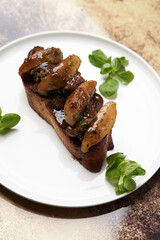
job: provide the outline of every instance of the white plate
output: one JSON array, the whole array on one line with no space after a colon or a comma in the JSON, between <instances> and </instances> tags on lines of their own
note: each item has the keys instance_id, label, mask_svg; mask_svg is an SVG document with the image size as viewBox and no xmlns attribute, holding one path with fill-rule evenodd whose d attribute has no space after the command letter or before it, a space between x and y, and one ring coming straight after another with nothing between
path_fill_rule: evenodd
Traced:
<instances>
[{"instance_id":1,"label":"white plate","mask_svg":"<svg viewBox=\"0 0 160 240\"><path fill-rule=\"evenodd\" d=\"M135 53L122 45L111 40L84 33L76 32L44 32L19 39L7 45L0 50L0 70L1 74L0 83L0 103L3 113L12 112L16 112L21 115L21 120L14 131L0 137L0 181L4 186L25 197L39 202L53 205L71 207L79 207L96 205L109 202L117 199L123 196L116 196L114 189L105 179L105 163L100 173L91 173L81 166L78 162L73 160L70 154L56 134L54 130L32 110L28 104L23 86L20 78L18 74L18 68L22 63L28 52L33 46L40 45L47 47L55 46L60 48L63 52L65 57L73 53L78 55L82 60L80 71L85 79L90 80L97 80L99 85L103 82L103 78L99 73L99 69L91 65L88 60L88 56L94 49L100 49L110 56L116 57L124 56L131 62L127 68L135 74L135 79L127 86L120 86L116 100L118 111L117 120L113 130L113 136L115 147L109 154L119 151L125 153L129 159L135 160L143 166L146 170L146 176L136 178L137 188L146 182L158 169L160 165L160 150L159 146L160 140L160 79L154 70L140 57Z\"/></svg>"}]
</instances>

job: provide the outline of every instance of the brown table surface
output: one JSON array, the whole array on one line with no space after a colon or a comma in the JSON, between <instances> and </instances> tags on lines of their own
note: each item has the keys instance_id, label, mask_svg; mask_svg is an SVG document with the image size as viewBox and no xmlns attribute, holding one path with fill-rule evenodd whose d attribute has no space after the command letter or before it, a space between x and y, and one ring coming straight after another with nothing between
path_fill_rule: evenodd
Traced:
<instances>
[{"instance_id":1,"label":"brown table surface","mask_svg":"<svg viewBox=\"0 0 160 240\"><path fill-rule=\"evenodd\" d=\"M94 240L127 239L143 239L156 240L160 239L160 169L147 183L133 193L117 201L103 205L84 208L65 208L49 206L31 201L19 196L0 185L0 240L33 240L50 239L59 240L66 239L83 240L90 239ZM35 0L31 1L27 0L1 0L0 5L0 46L18 38L35 32L51 30L75 30L93 33L113 39L129 47L140 55L160 74L160 0L93 0Z\"/></svg>"}]
</instances>

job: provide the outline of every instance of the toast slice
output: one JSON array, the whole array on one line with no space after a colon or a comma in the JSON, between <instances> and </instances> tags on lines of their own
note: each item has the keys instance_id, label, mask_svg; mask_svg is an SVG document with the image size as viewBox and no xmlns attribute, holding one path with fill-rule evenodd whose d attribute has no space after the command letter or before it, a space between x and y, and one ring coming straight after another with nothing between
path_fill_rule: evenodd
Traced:
<instances>
[{"instance_id":1,"label":"toast slice","mask_svg":"<svg viewBox=\"0 0 160 240\"><path fill-rule=\"evenodd\" d=\"M104 160L106 156L107 151L113 149L112 132L112 128L114 124L116 115L116 109L107 111L105 105L103 107L103 100L101 96L95 93L96 81L87 81L83 79L78 71L81 61L79 57L75 55L71 55L67 58L63 60L63 55L60 49L52 48L45 49L42 47L36 46L29 53L23 64L19 67L19 75L21 76L28 100L29 103L32 109L36 112L47 122L54 128L57 134L65 146L73 156L76 159L87 169L92 172L100 172ZM60 100L56 100L56 104L53 105L54 96L58 97L58 94L63 95L64 103L58 110L57 107L59 104ZM107 131L106 123L109 126ZM90 110L86 110L88 106ZM65 123L63 127L62 121Z\"/></svg>"},{"instance_id":2,"label":"toast slice","mask_svg":"<svg viewBox=\"0 0 160 240\"><path fill-rule=\"evenodd\" d=\"M33 82L29 81L24 77L23 78L23 82L29 103L32 109L36 112L46 121L54 128L57 134L62 141L65 146L74 157L76 159L87 169L92 172L99 172L101 169L104 158L105 159L107 151L113 149L112 132L111 134L111 130L108 135L104 137L102 141L90 148L87 153L83 153L81 150L81 142L77 139L69 137L66 133L64 129L60 127L53 112L52 108L49 107L49 105L50 99L42 96L32 90Z\"/></svg>"}]
</instances>

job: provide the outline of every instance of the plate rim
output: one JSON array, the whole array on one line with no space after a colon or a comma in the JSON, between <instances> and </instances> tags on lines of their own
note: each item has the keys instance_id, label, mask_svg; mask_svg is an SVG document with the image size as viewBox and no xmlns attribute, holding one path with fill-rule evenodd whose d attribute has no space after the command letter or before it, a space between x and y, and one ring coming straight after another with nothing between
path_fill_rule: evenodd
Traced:
<instances>
[{"instance_id":1,"label":"plate rim","mask_svg":"<svg viewBox=\"0 0 160 240\"><path fill-rule=\"evenodd\" d=\"M0 53L13 46L19 43L38 36L51 35L57 34L75 35L79 35L87 37L92 37L92 38L106 41L121 48L125 50L136 57L137 58L152 72L159 82L160 84L160 76L148 62L136 52L124 45L110 38L91 33L80 31L75 31L69 30L61 31L56 30L52 31L43 31L27 35L14 40L8 43L1 47L0 48ZM126 196L130 194L131 193L127 193L122 195L116 196L116 199L114 199L107 201L107 202L102 199L102 200L97 202L96 200L97 198L92 199L89 203L83 203L87 200L81 200L81 204L77 204L75 200L70 204L70 200L60 201L54 200L54 204L48 197L43 197L46 199L42 200L43 196L40 200L36 195L38 195L27 190L20 189L19 186L13 186L8 178L1 175L0 176L1 181L0 184L1 184L8 189L16 194L29 200L53 206L62 207L78 208L85 207L95 206L115 201ZM139 185L133 192L135 191L143 185L147 183L154 174L158 171L160 167L158 163L157 164L149 175L149 176L145 182L141 182Z\"/></svg>"}]
</instances>

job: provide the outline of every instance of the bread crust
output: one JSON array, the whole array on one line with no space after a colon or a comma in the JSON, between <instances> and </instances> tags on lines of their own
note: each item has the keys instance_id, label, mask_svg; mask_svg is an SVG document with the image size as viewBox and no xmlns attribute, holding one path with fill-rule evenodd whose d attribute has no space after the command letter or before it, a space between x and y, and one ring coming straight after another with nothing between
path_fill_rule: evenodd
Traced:
<instances>
[{"instance_id":1,"label":"bread crust","mask_svg":"<svg viewBox=\"0 0 160 240\"><path fill-rule=\"evenodd\" d=\"M103 138L103 140L89 149L87 153L83 153L81 150L81 142L76 138L72 138L67 135L65 131L65 129L61 128L58 123L52 109L49 106L50 99L47 98L40 95L32 90L32 87L33 83L29 81L26 81L26 77L22 77L23 82L28 100L29 103L32 109L36 112L46 121L54 128L57 134L65 146L69 151L79 162L81 164L87 169L92 172L99 172L101 169L103 161L104 160L106 156L107 150L113 149L112 133L110 130L110 132L107 136Z\"/></svg>"}]
</instances>

